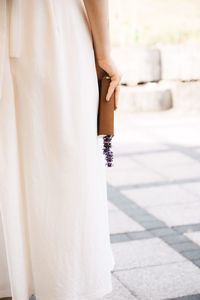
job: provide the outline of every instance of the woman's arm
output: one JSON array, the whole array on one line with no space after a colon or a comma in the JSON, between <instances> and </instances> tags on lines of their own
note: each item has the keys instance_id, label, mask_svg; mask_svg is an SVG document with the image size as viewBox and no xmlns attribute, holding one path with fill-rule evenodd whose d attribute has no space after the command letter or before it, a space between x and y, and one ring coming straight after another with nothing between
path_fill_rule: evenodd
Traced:
<instances>
[{"instance_id":1,"label":"woman's arm","mask_svg":"<svg viewBox=\"0 0 200 300\"><path fill-rule=\"evenodd\" d=\"M109 59L110 57L110 50L111 50L109 34L109 25L108 0L84 0L84 2L88 16L91 26L92 33L95 53L97 60L102 59Z\"/></svg>"},{"instance_id":2,"label":"woman's arm","mask_svg":"<svg viewBox=\"0 0 200 300\"><path fill-rule=\"evenodd\" d=\"M108 0L83 0L91 27L92 35L97 67L97 71L99 71L98 68L99 67L105 71L110 75L111 79L111 83L108 92L107 97L108 101L115 90L116 105L117 107L118 102L119 88L119 84L121 79L121 75L114 63L112 59L110 54L111 50L110 40L109 21L109 9Z\"/></svg>"}]
</instances>

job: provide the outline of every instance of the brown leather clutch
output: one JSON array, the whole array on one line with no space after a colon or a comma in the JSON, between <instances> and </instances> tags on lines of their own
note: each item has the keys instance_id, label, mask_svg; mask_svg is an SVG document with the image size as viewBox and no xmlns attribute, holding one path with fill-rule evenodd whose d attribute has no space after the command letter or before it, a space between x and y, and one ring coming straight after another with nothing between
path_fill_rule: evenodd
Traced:
<instances>
[{"instance_id":1,"label":"brown leather clutch","mask_svg":"<svg viewBox=\"0 0 200 300\"><path fill-rule=\"evenodd\" d=\"M99 96L98 117L98 135L114 135L114 112L116 108L115 105L115 93L114 91L109 101L106 100L106 97L111 80L109 76L106 73L102 78L98 80L99 88Z\"/></svg>"}]
</instances>

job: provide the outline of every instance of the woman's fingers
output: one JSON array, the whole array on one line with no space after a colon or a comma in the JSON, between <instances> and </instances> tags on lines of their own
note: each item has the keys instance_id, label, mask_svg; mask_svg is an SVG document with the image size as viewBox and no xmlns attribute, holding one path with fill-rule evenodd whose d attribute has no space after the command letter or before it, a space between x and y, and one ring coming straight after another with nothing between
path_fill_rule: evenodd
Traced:
<instances>
[{"instance_id":1,"label":"woman's fingers","mask_svg":"<svg viewBox=\"0 0 200 300\"><path fill-rule=\"evenodd\" d=\"M117 110L119 102L119 98L120 86L117 86L116 90L115 88L115 107Z\"/></svg>"},{"instance_id":2,"label":"woman's fingers","mask_svg":"<svg viewBox=\"0 0 200 300\"><path fill-rule=\"evenodd\" d=\"M112 81L111 82L106 96L106 100L109 101L118 84L118 81L116 80Z\"/></svg>"},{"instance_id":3,"label":"woman's fingers","mask_svg":"<svg viewBox=\"0 0 200 300\"><path fill-rule=\"evenodd\" d=\"M121 79L121 74L115 73L117 74L111 75L111 82L107 93L106 100L109 101L114 91L118 86L119 88L119 86Z\"/></svg>"},{"instance_id":4,"label":"woman's fingers","mask_svg":"<svg viewBox=\"0 0 200 300\"><path fill-rule=\"evenodd\" d=\"M118 91L117 93L117 97L118 97L120 85L121 77L121 75L120 75L115 79L113 81L111 76L111 82L106 96L106 100L109 101L114 91L116 90Z\"/></svg>"}]
</instances>

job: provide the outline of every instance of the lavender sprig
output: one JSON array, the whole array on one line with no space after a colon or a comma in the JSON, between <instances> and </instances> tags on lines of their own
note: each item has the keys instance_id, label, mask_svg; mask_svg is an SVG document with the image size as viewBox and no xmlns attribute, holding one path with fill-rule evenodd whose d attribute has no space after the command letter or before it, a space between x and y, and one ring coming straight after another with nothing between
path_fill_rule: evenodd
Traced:
<instances>
[{"instance_id":1,"label":"lavender sprig","mask_svg":"<svg viewBox=\"0 0 200 300\"><path fill-rule=\"evenodd\" d=\"M113 165L112 160L113 162L113 152L111 148L112 148L112 143L111 145L113 135L105 135L103 138L103 154L105 155L106 163L105 165L108 167L112 167Z\"/></svg>"}]
</instances>

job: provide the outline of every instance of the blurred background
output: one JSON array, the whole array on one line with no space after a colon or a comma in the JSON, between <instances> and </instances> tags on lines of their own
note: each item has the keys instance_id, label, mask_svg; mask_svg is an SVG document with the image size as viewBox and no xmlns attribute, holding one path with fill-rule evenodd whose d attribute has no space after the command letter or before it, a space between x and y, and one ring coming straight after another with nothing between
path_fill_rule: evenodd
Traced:
<instances>
[{"instance_id":1,"label":"blurred background","mask_svg":"<svg viewBox=\"0 0 200 300\"><path fill-rule=\"evenodd\" d=\"M172 44L183 43L200 43L200 2L197 0L170 0L166 1L158 0L143 0L139 1L135 0L110 0L111 35L113 46L119 47L126 46L153 46L162 43L168 43Z\"/></svg>"},{"instance_id":2,"label":"blurred background","mask_svg":"<svg viewBox=\"0 0 200 300\"><path fill-rule=\"evenodd\" d=\"M120 99L118 108L115 114L115 134L113 138L114 167L106 168L107 176L110 235L115 262L115 267L112 273L113 283L113 292L104 299L117 300L181 300L193 300L200 299L200 0L194 0L122 0L109 0L110 14L110 32L112 44L112 55L123 75L120 91Z\"/></svg>"}]
</instances>

